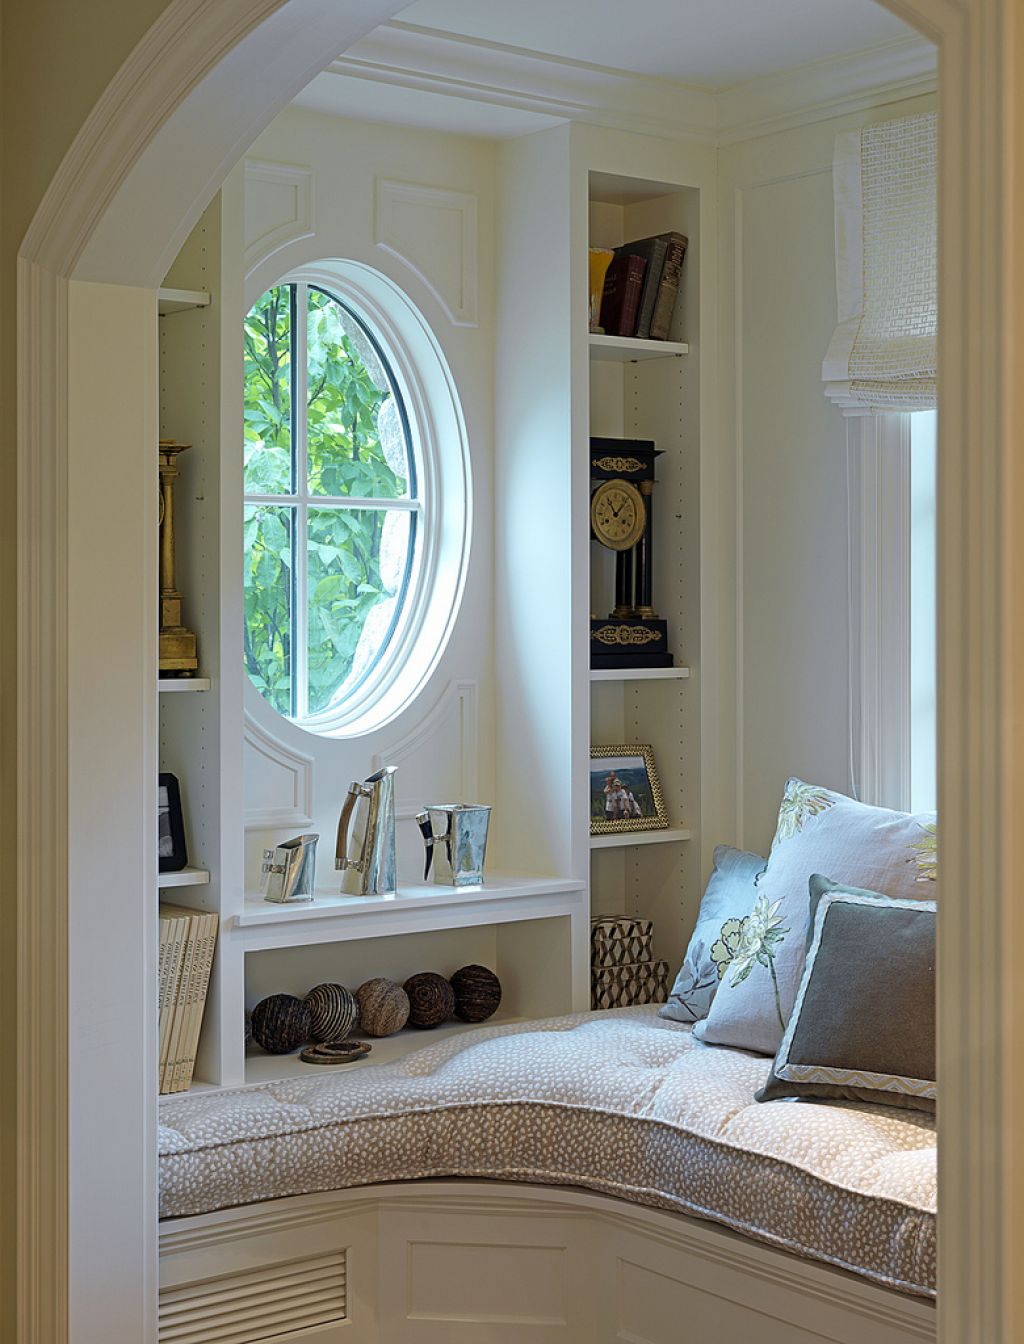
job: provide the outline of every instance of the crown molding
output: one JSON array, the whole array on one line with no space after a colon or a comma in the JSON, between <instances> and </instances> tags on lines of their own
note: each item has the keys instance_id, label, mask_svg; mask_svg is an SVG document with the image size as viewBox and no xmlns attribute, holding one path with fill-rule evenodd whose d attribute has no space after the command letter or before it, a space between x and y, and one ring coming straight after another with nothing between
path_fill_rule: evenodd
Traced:
<instances>
[{"instance_id":1,"label":"crown molding","mask_svg":"<svg viewBox=\"0 0 1024 1344\"><path fill-rule=\"evenodd\" d=\"M936 90L936 49L924 39L913 36L814 62L719 91L461 36L393 20L380 26L329 65L327 74L372 81L543 115L559 121L571 120L664 138L712 144L727 144Z\"/></svg>"},{"instance_id":2,"label":"crown molding","mask_svg":"<svg viewBox=\"0 0 1024 1344\"><path fill-rule=\"evenodd\" d=\"M727 144L866 109L881 104L937 91L936 47L921 37L910 36L855 52L835 56L721 90L716 94L718 143Z\"/></svg>"},{"instance_id":3,"label":"crown molding","mask_svg":"<svg viewBox=\"0 0 1024 1344\"><path fill-rule=\"evenodd\" d=\"M662 137L713 142L715 135L715 96L706 90L663 79L649 77L392 21L382 25L328 66L329 73L375 81L545 115L560 121L573 120Z\"/></svg>"}]
</instances>

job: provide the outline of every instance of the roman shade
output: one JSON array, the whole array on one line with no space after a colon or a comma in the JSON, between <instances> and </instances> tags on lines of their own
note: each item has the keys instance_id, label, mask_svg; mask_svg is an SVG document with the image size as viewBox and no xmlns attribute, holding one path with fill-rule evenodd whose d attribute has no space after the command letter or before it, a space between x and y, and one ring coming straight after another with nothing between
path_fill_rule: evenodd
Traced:
<instances>
[{"instance_id":1,"label":"roman shade","mask_svg":"<svg viewBox=\"0 0 1024 1344\"><path fill-rule=\"evenodd\" d=\"M826 395L848 415L931 409L936 402L936 163L937 129L935 113L893 120L837 136L833 165L838 323L822 366Z\"/></svg>"}]
</instances>

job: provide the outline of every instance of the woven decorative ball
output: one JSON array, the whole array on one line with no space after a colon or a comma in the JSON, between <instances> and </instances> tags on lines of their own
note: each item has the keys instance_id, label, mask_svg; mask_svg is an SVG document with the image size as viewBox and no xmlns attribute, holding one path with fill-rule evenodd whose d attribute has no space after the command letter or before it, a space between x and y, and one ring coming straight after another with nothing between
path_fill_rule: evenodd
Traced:
<instances>
[{"instance_id":1,"label":"woven decorative ball","mask_svg":"<svg viewBox=\"0 0 1024 1344\"><path fill-rule=\"evenodd\" d=\"M314 1041L321 1042L340 1041L350 1033L354 1027L358 1016L358 1008L354 995L343 985L332 983L324 983L316 986L307 993L305 1000L311 1015L311 1036Z\"/></svg>"},{"instance_id":2,"label":"woven decorative ball","mask_svg":"<svg viewBox=\"0 0 1024 1344\"><path fill-rule=\"evenodd\" d=\"M442 975L432 972L423 972L412 976L405 982L403 987L408 997L410 1006L409 1025L420 1028L433 1028L448 1020L453 1014L455 1007L455 994L450 984Z\"/></svg>"},{"instance_id":3,"label":"woven decorative ball","mask_svg":"<svg viewBox=\"0 0 1024 1344\"><path fill-rule=\"evenodd\" d=\"M470 964L456 971L450 979L455 1001L455 1015L466 1022L479 1023L491 1017L499 1006L502 995L501 983L496 974L482 965Z\"/></svg>"},{"instance_id":4,"label":"woven decorative ball","mask_svg":"<svg viewBox=\"0 0 1024 1344\"><path fill-rule=\"evenodd\" d=\"M410 1008L408 996L402 986L385 978L374 978L363 983L356 991L359 1010L360 1030L370 1036L379 1037L392 1035L402 1029L408 1020Z\"/></svg>"},{"instance_id":5,"label":"woven decorative ball","mask_svg":"<svg viewBox=\"0 0 1024 1344\"><path fill-rule=\"evenodd\" d=\"M252 1037L267 1053L282 1054L290 1053L309 1040L311 1027L310 1009L303 1000L289 994L275 994L259 1002L252 1011Z\"/></svg>"}]
</instances>

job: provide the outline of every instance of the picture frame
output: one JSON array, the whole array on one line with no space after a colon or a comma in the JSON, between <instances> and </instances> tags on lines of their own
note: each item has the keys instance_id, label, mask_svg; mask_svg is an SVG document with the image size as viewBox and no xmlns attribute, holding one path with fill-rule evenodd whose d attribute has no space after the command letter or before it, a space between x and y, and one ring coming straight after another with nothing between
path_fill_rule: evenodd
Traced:
<instances>
[{"instance_id":1,"label":"picture frame","mask_svg":"<svg viewBox=\"0 0 1024 1344\"><path fill-rule=\"evenodd\" d=\"M669 821L651 744L633 744L591 746L590 795L590 834L595 835L668 828Z\"/></svg>"},{"instance_id":2,"label":"picture frame","mask_svg":"<svg viewBox=\"0 0 1024 1344\"><path fill-rule=\"evenodd\" d=\"M159 872L179 872L187 866L188 861L179 780L171 773L160 773L158 779L158 862Z\"/></svg>"}]
</instances>

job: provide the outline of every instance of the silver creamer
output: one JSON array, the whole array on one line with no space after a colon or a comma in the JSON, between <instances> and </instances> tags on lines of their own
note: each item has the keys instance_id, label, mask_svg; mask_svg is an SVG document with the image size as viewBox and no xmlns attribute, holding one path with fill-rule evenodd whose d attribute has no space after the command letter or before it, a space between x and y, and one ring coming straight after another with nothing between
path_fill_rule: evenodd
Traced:
<instances>
[{"instance_id":1,"label":"silver creamer","mask_svg":"<svg viewBox=\"0 0 1024 1344\"><path fill-rule=\"evenodd\" d=\"M487 805L469 804L441 804L428 806L416 816L426 846L424 880L428 879L433 865L435 883L456 886L482 885L491 807Z\"/></svg>"}]
</instances>

